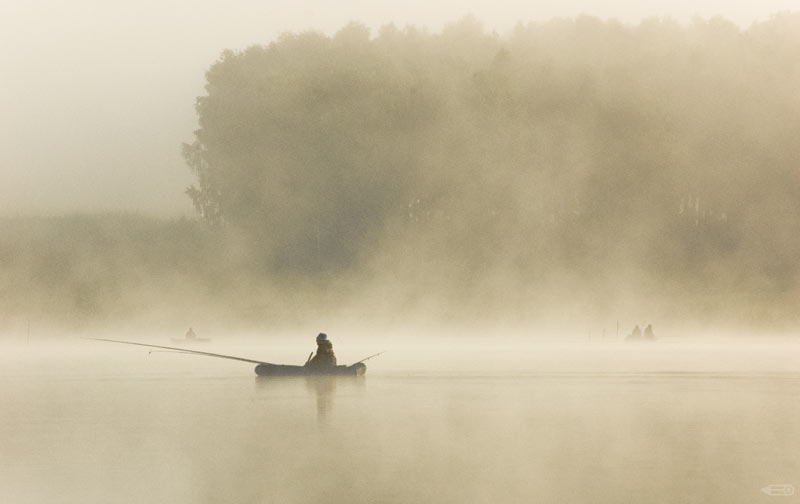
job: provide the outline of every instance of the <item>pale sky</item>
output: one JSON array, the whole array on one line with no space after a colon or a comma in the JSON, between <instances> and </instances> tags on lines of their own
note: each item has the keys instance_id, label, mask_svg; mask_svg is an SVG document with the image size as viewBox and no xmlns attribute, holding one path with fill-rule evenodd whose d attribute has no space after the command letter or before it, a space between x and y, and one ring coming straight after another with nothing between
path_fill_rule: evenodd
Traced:
<instances>
[{"instance_id":1,"label":"pale sky","mask_svg":"<svg viewBox=\"0 0 800 504\"><path fill-rule=\"evenodd\" d=\"M181 193L193 180L180 155L180 142L191 141L196 122L193 106L195 97L203 93L204 73L222 50L269 43L281 33L313 29L332 34L350 21L359 21L374 29L392 22L401 27L410 24L436 31L469 13L502 35L518 22L545 21L554 17L573 17L582 13L633 23L650 16L670 17L682 22L719 15L745 28L755 21L762 21L781 11L800 11L800 0L564 0L552 1L476 0L371 0L306 1L242 0L213 1L203 0L0 0L0 215L54 213L66 211L119 210L162 215L191 215L189 200Z\"/></svg>"}]
</instances>

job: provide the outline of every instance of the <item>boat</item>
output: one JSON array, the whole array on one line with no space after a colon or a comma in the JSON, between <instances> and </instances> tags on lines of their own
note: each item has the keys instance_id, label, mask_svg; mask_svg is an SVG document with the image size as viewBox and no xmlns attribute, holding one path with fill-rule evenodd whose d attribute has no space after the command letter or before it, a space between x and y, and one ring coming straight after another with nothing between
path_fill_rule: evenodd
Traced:
<instances>
[{"instance_id":1,"label":"boat","mask_svg":"<svg viewBox=\"0 0 800 504\"><path fill-rule=\"evenodd\" d=\"M188 343L207 342L211 340L207 338L198 338L192 327L191 326L185 334L184 338L171 338L171 342L182 343Z\"/></svg>"},{"instance_id":2,"label":"boat","mask_svg":"<svg viewBox=\"0 0 800 504\"><path fill-rule=\"evenodd\" d=\"M255 368L255 373L259 376L306 376L323 375L327 376L331 375L340 376L363 376L366 371L366 365L362 362L358 362L350 366L344 365L316 368L307 366L289 365L284 365L265 363L258 364Z\"/></svg>"},{"instance_id":3,"label":"boat","mask_svg":"<svg viewBox=\"0 0 800 504\"><path fill-rule=\"evenodd\" d=\"M320 367L275 364L252 359L183 348L165 346L118 340L99 338L83 338L85 339L133 345L159 349L173 352L190 354L235 360L256 364L255 369L255 375L269 377L292 376L363 376L366 371L365 361L382 353L375 354L365 358L351 365L344 365Z\"/></svg>"}]
</instances>

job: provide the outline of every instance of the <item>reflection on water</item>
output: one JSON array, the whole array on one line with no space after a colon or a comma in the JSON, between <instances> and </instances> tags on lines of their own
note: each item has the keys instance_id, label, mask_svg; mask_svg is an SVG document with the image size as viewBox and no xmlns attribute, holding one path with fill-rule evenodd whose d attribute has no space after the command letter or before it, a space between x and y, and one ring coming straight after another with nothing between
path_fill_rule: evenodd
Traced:
<instances>
[{"instance_id":1,"label":"reflection on water","mask_svg":"<svg viewBox=\"0 0 800 504\"><path fill-rule=\"evenodd\" d=\"M333 404L333 399L336 391L337 377L325 376L318 376L314 377L305 377L304 381L308 390L312 392L316 397L316 407L318 419L325 419Z\"/></svg>"},{"instance_id":2,"label":"reflection on water","mask_svg":"<svg viewBox=\"0 0 800 504\"><path fill-rule=\"evenodd\" d=\"M268 377L256 376L255 381L257 390L264 392L271 392L285 388L301 382L307 391L315 397L317 418L321 422L325 420L332 409L334 404L334 399L337 393L337 386L342 386L349 392L364 389L366 377L362 376L318 376L282 377Z\"/></svg>"},{"instance_id":3,"label":"reflection on water","mask_svg":"<svg viewBox=\"0 0 800 504\"><path fill-rule=\"evenodd\" d=\"M105 353L104 358L38 354L0 357L0 502L27 504L47 502L115 503L310 502L457 502L744 503L773 502L761 489L774 485L800 485L800 363L796 349L768 354L727 352L724 366L688 351L646 356L536 349L537 360L513 361L513 355L481 352L454 371L442 354L431 358L443 365L426 371L395 365L391 359L373 365L366 377L253 378L252 369L228 362L148 358L138 353Z\"/></svg>"}]
</instances>

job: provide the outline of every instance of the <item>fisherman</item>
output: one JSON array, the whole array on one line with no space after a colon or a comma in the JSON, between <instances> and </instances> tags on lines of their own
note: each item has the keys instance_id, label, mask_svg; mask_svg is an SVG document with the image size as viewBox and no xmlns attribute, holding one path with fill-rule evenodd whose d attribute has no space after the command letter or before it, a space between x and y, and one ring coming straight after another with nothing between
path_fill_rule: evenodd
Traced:
<instances>
[{"instance_id":1,"label":"fisherman","mask_svg":"<svg viewBox=\"0 0 800 504\"><path fill-rule=\"evenodd\" d=\"M644 332L643 339L646 341L655 341L654 331L653 333L652 325L648 324Z\"/></svg>"},{"instance_id":2,"label":"fisherman","mask_svg":"<svg viewBox=\"0 0 800 504\"><path fill-rule=\"evenodd\" d=\"M196 339L196 335L192 328L190 327L186 333L185 335L185 339L189 340L193 340Z\"/></svg>"},{"instance_id":3,"label":"fisherman","mask_svg":"<svg viewBox=\"0 0 800 504\"><path fill-rule=\"evenodd\" d=\"M626 341L640 341L642 338L642 333L640 328L637 323L632 333L626 337Z\"/></svg>"},{"instance_id":4,"label":"fisherman","mask_svg":"<svg viewBox=\"0 0 800 504\"><path fill-rule=\"evenodd\" d=\"M317 353L305 365L309 367L319 368L336 366L337 362L335 354L334 354L331 341L327 339L327 335L324 333L319 333L316 339L317 347Z\"/></svg>"}]
</instances>

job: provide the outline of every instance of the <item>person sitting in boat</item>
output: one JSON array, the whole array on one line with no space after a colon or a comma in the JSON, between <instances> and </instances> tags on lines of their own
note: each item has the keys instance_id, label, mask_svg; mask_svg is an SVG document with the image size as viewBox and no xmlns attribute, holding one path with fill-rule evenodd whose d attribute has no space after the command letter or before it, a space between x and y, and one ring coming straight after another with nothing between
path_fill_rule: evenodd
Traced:
<instances>
[{"instance_id":1,"label":"person sitting in boat","mask_svg":"<svg viewBox=\"0 0 800 504\"><path fill-rule=\"evenodd\" d=\"M196 339L196 335L192 328L190 327L186 333L185 335L185 339L189 340L193 340Z\"/></svg>"},{"instance_id":2,"label":"person sitting in boat","mask_svg":"<svg viewBox=\"0 0 800 504\"><path fill-rule=\"evenodd\" d=\"M644 340L649 341L655 341L654 331L653 333L652 325L649 324L646 328L643 335Z\"/></svg>"},{"instance_id":3,"label":"person sitting in boat","mask_svg":"<svg viewBox=\"0 0 800 504\"><path fill-rule=\"evenodd\" d=\"M638 325L636 325L632 333L628 335L625 339L627 341L640 341L642 338L642 334L641 330Z\"/></svg>"},{"instance_id":4,"label":"person sitting in boat","mask_svg":"<svg viewBox=\"0 0 800 504\"><path fill-rule=\"evenodd\" d=\"M306 366L318 368L336 366L337 362L335 354L334 354L331 341L327 339L327 335L324 333L319 333L316 339L317 347L316 355L307 362Z\"/></svg>"}]
</instances>

